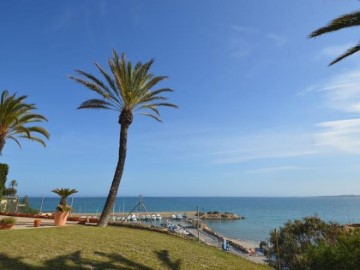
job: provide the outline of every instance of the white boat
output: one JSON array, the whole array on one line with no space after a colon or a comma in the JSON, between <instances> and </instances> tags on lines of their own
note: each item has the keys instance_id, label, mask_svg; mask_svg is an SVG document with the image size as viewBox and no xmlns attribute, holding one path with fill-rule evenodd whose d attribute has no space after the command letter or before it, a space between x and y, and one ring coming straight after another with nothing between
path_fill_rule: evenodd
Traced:
<instances>
[{"instance_id":1,"label":"white boat","mask_svg":"<svg viewBox=\"0 0 360 270\"><path fill-rule=\"evenodd\" d=\"M176 215L172 214L174 215L171 215L172 220L173 219L176 219Z\"/></svg>"},{"instance_id":2,"label":"white boat","mask_svg":"<svg viewBox=\"0 0 360 270\"><path fill-rule=\"evenodd\" d=\"M176 220L177 219L181 220L182 219L182 215L181 214L177 214L176 216Z\"/></svg>"},{"instance_id":3,"label":"white boat","mask_svg":"<svg viewBox=\"0 0 360 270\"><path fill-rule=\"evenodd\" d=\"M162 218L160 214L156 214L156 220L161 220Z\"/></svg>"}]
</instances>

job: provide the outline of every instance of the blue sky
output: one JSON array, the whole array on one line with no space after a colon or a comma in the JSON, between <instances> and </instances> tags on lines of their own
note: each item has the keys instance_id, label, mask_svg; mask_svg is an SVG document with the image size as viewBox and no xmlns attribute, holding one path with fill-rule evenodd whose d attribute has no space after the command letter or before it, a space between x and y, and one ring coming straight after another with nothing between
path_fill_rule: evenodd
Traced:
<instances>
[{"instance_id":1,"label":"blue sky","mask_svg":"<svg viewBox=\"0 0 360 270\"><path fill-rule=\"evenodd\" d=\"M68 187L79 189L79 196L107 195L117 159L119 128L116 112L75 110L81 102L93 96L91 92L67 78L77 68L100 76L92 63L97 62L105 68L112 49L126 53L131 62L146 61L154 57L153 74L170 76L161 86L172 87L176 91L169 95L170 101L180 106L178 110L163 108L160 112L165 123L161 124L137 114L129 132L128 156L119 195L170 196L283 196L360 194L360 55L355 55L331 67L326 66L332 59L357 42L356 29L345 30L312 40L306 39L309 33L335 17L359 9L359 1L332 1L328 0L296 1L214 1L144 1L13 1L0 3L0 31L2 38L0 49L0 88L30 96L27 101L37 103L38 112L48 117L49 122L44 125L52 135L46 149L35 143L24 141L22 150L12 141L7 141L0 161L10 165L9 180L16 178L20 195L50 195L53 188Z\"/></svg>"}]
</instances>

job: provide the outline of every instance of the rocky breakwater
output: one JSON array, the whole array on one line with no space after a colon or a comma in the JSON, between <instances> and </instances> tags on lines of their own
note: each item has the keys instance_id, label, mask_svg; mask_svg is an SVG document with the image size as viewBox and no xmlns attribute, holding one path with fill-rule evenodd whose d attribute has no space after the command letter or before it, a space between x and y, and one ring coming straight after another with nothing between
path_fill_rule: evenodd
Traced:
<instances>
[{"instance_id":1,"label":"rocky breakwater","mask_svg":"<svg viewBox=\"0 0 360 270\"><path fill-rule=\"evenodd\" d=\"M207 220L233 220L244 219L244 217L238 215L233 213L224 212L224 213L216 211L210 212L212 211L205 213L204 212L201 216L200 214L200 219Z\"/></svg>"}]
</instances>

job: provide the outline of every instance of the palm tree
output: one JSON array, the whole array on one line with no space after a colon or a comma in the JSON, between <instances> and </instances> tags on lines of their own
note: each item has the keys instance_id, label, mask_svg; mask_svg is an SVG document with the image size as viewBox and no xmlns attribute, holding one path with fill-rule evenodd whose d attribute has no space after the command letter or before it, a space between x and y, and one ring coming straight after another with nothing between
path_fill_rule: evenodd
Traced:
<instances>
[{"instance_id":1,"label":"palm tree","mask_svg":"<svg viewBox=\"0 0 360 270\"><path fill-rule=\"evenodd\" d=\"M2 151L7 139L13 139L21 148L21 145L17 137L29 139L37 142L45 146L45 142L40 138L36 135L41 135L48 139L49 139L49 134L46 129L38 126L31 126L32 123L47 121L47 119L42 115L33 113L33 111L37 109L35 104L28 104L24 102L27 96L16 97L16 94L12 95L9 95L8 91L4 90L1 95L0 106L0 156L2 153Z\"/></svg>"},{"instance_id":2,"label":"palm tree","mask_svg":"<svg viewBox=\"0 0 360 270\"><path fill-rule=\"evenodd\" d=\"M161 122L158 107L163 106L176 108L176 105L166 102L167 98L160 95L165 92L170 92L174 90L167 88L152 89L156 84L167 78L166 76L155 76L149 72L154 60L145 63L139 62L133 66L131 62L126 60L125 54L120 58L114 49L113 51L112 58L107 61L112 74L112 78L99 64L95 63L95 65L105 79L106 83L92 75L83 71L75 70L82 78L70 76L70 78L83 85L98 94L101 98L85 100L77 109L100 109L113 110L119 113L118 123L120 124L120 137L118 153L118 160L109 193L99 221L98 226L104 227L107 225L109 217L113 208L123 173L127 149L127 142L128 130L133 121L133 112L138 111L142 114Z\"/></svg>"},{"instance_id":3,"label":"palm tree","mask_svg":"<svg viewBox=\"0 0 360 270\"><path fill-rule=\"evenodd\" d=\"M60 201L60 205L65 206L67 206L67 199L69 196L78 192L76 189L62 188L56 188L58 189L53 189L52 192L60 196L61 200Z\"/></svg>"},{"instance_id":4,"label":"palm tree","mask_svg":"<svg viewBox=\"0 0 360 270\"><path fill-rule=\"evenodd\" d=\"M318 29L312 32L308 37L312 38L331 32L350 27L359 26L360 26L360 11L354 11L356 12L349 13L336 18L329 23L325 26ZM353 54L359 51L360 49L360 42L354 46L350 48L345 52L330 63L329 65L332 65Z\"/></svg>"},{"instance_id":5,"label":"palm tree","mask_svg":"<svg viewBox=\"0 0 360 270\"><path fill-rule=\"evenodd\" d=\"M17 187L18 185L16 180L14 179L10 181L10 187L13 188Z\"/></svg>"},{"instance_id":6,"label":"palm tree","mask_svg":"<svg viewBox=\"0 0 360 270\"><path fill-rule=\"evenodd\" d=\"M9 186L5 191L5 193L7 196L11 196L12 197L16 196L17 192L17 189L15 187L19 186L18 185L16 180L15 179L10 181Z\"/></svg>"}]
</instances>

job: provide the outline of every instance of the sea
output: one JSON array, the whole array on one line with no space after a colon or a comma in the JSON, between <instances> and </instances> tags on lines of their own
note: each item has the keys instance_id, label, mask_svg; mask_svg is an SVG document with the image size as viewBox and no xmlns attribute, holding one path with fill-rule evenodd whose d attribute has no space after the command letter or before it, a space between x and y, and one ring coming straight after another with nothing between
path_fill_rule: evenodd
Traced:
<instances>
[{"instance_id":1,"label":"sea","mask_svg":"<svg viewBox=\"0 0 360 270\"><path fill-rule=\"evenodd\" d=\"M215 221L205 221L211 228L226 237L249 241L260 241L269 239L269 233L276 228L283 226L285 222L296 219L300 219L307 216L316 215L326 221L336 222L341 224L354 223L360 223L360 196L325 196L323 197L141 197L142 201L148 212L175 212L184 214L199 209L200 212L214 211L235 213L246 218L241 220ZM96 213L100 214L105 202L106 197L70 197L67 204L72 204L75 213ZM29 197L31 206L36 209L42 208L42 212L53 212L59 202L59 197ZM140 197L118 197L113 210L114 213L128 213L134 209L139 202Z\"/></svg>"}]
</instances>

